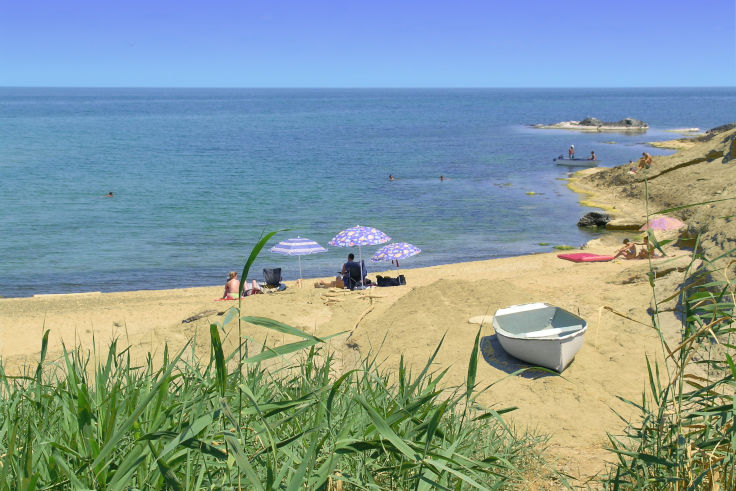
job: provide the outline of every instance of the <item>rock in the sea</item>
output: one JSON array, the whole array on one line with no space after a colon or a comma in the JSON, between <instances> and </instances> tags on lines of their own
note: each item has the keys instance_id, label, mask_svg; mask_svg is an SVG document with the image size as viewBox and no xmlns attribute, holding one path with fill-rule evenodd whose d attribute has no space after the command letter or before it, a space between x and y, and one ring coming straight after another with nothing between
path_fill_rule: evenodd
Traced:
<instances>
[{"instance_id":1,"label":"rock in the sea","mask_svg":"<svg viewBox=\"0 0 736 491\"><path fill-rule=\"evenodd\" d=\"M597 118L587 117L578 123L581 126L605 127L628 128L648 128L648 124L640 120L634 118L628 117L616 122L605 122Z\"/></svg>"},{"instance_id":2,"label":"rock in the sea","mask_svg":"<svg viewBox=\"0 0 736 491\"><path fill-rule=\"evenodd\" d=\"M601 120L597 118L586 117L586 118L579 122L578 124L582 126L603 126L605 123Z\"/></svg>"},{"instance_id":3,"label":"rock in the sea","mask_svg":"<svg viewBox=\"0 0 736 491\"><path fill-rule=\"evenodd\" d=\"M637 128L647 128L648 124L640 120L628 117L623 119L616 123L613 123L613 125L618 126Z\"/></svg>"},{"instance_id":4,"label":"rock in the sea","mask_svg":"<svg viewBox=\"0 0 736 491\"><path fill-rule=\"evenodd\" d=\"M596 212L589 212L580 219L577 224L578 227L590 227L594 226L599 227L605 227L607 223L612 219L608 214Z\"/></svg>"}]
</instances>

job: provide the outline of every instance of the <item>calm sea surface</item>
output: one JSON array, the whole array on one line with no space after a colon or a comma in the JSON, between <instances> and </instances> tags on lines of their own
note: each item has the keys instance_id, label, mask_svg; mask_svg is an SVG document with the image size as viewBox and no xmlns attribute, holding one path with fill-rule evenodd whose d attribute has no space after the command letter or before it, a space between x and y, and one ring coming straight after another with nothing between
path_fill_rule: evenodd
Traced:
<instances>
[{"instance_id":1,"label":"calm sea surface","mask_svg":"<svg viewBox=\"0 0 736 491\"><path fill-rule=\"evenodd\" d=\"M325 245L340 230L358 224L378 227L397 241L407 241L423 249L421 254L401 262L404 268L549 251L557 244L579 245L595 236L574 226L586 211L562 180L569 171L551 161L574 143L580 157L594 150L605 165L619 165L647 150L657 155L669 152L645 147L641 142L674 138L666 129L689 127L709 128L732 121L736 106L736 89L582 89L394 90L120 89L42 89L0 88L0 295L9 297L48 293L172 288L222 284L229 269L238 270L263 231L290 228L272 242L302 235ZM613 121L629 116L648 121L651 127L645 135L589 134L530 129L527 124L581 119L587 115ZM329 252L302 258L304 277L330 275L339 268L349 250L329 247ZM260 279L263 266L283 267L285 280L298 277L298 259L264 252L253 270ZM391 264L367 262L370 269L388 269ZM364 247L362 253L368 258L378 247ZM100 198L111 190L113 199Z\"/></svg>"}]
</instances>

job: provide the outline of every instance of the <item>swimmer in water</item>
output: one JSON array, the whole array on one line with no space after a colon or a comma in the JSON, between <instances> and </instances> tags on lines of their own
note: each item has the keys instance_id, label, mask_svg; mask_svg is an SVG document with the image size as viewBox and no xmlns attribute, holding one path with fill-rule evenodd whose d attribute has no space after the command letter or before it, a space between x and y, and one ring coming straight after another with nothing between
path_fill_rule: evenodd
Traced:
<instances>
[{"instance_id":1,"label":"swimmer in water","mask_svg":"<svg viewBox=\"0 0 736 491\"><path fill-rule=\"evenodd\" d=\"M113 195L114 197L113 192L109 192L109 193L103 196L103 197L110 198L108 197L113 197Z\"/></svg>"},{"instance_id":2,"label":"swimmer in water","mask_svg":"<svg viewBox=\"0 0 736 491\"><path fill-rule=\"evenodd\" d=\"M392 174L389 174L389 180L392 181L394 180L394 178Z\"/></svg>"}]
</instances>

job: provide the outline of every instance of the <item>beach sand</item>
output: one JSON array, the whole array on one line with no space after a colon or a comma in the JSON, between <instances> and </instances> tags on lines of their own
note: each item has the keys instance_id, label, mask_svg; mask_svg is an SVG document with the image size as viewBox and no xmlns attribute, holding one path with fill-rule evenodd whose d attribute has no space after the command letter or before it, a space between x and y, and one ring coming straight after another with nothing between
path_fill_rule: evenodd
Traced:
<instances>
[{"instance_id":1,"label":"beach sand","mask_svg":"<svg viewBox=\"0 0 736 491\"><path fill-rule=\"evenodd\" d=\"M492 408L519 407L506 418L516 426L551 435L550 449L564 472L586 476L599 471L613 456L604 450L607 432L620 433L623 426L611 409L627 414L633 413L616 398L638 399L646 381L645 355L652 357L662 353L654 330L599 309L605 305L648 325L647 309L652 293L646 278L647 261L618 261L607 263L578 264L558 259L555 253L545 254L386 272L406 275L407 286L369 289L363 292L313 288L308 280L301 289L290 283L284 292L249 297L243 301L244 313L276 319L320 336L348 330L330 343L344 369L351 368L362 358L373 352L389 367L397 368L401 354L413 369L420 370L444 335L444 342L436 360L435 370L450 367L446 382L449 386L463 384L478 325L467 322L471 317L494 313L497 308L528 302L548 302L578 313L589 322L586 342L562 377L537 372L508 376L524 365L504 354L487 323L481 327L483 359L478 370L479 387L494 383L478 400ZM165 343L179 350L195 333L200 341L199 355L209 357L209 323L219 319L218 313L238 303L213 301L222 293L222 286L178 290L46 296L0 300L0 354L7 371L20 371L23 365L37 363L43 330L50 329L49 360L59 358L63 344L91 347L93 340L104 351L112 338L119 338L120 346L131 345L136 356L143 357L149 350L160 356ZM291 341L286 337L251 325L243 332L272 346ZM617 247L617 236L594 243L591 252L609 253ZM673 316L664 323L676 335L678 325ZM229 324L229 347L234 349L234 323ZM204 313L203 318L183 324L185 319ZM686 265L688 257L680 257L678 264Z\"/></svg>"},{"instance_id":2,"label":"beach sand","mask_svg":"<svg viewBox=\"0 0 736 491\"><path fill-rule=\"evenodd\" d=\"M525 365L505 355L487 322L481 328L481 360L477 377L479 387L491 386L479 398L480 403L495 408L519 407L504 417L516 427L550 435L549 456L557 460L560 470L583 480L601 471L615 456L606 450L608 432L620 436L625 426L614 411L628 418L637 414L618 398L638 400L648 383L645 358L662 361L661 345L648 313L654 295L664 299L682 283L690 252L667 246L668 258L653 260L659 274L654 293L648 281L649 261L641 260L578 264L558 259L555 252L535 255L386 272L406 275L407 285L356 292L313 288L310 280L300 289L290 282L284 292L252 296L242 301L245 314L272 318L321 336L347 331L329 342L344 371L372 353L389 368L397 368L400 356L417 372L445 336L433 369L449 368L446 386L463 384L478 325L469 323L471 317L493 314L497 308L532 302L548 302L578 313L589 322L584 346L561 377L539 372L509 375ZM38 296L34 298L0 299L0 354L7 373L18 372L38 361L43 330L50 329L49 361L60 357L62 345L106 348L113 337L142 359L149 350L160 356L166 343L173 349L181 348L194 335L199 339L198 354L209 357L209 324L238 302L217 302L223 286L116 293ZM727 186L736 179L734 131L670 157L658 157L647 173L653 208L727 195ZM571 183L591 204L611 210L618 217L642 224L647 212L643 198L643 174L630 175L625 167L613 169L595 169L578 172ZM733 200L679 213L693 231L703 232L705 252L723 250L733 243L735 221L722 218L733 214ZM617 249L625 232L613 232L586 245L586 252L610 254ZM659 319L666 340L678 341L680 325L670 305L665 305ZM290 341L289 337L249 325L243 333L272 347ZM231 349L237 345L235 323L230 323L225 345ZM181 321L201 315L190 323Z\"/></svg>"}]
</instances>

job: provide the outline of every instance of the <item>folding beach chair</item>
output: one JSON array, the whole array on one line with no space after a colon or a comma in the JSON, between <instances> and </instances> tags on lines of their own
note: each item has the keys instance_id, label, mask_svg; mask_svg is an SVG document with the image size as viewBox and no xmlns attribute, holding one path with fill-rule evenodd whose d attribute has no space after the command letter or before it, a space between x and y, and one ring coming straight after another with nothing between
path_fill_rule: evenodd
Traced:
<instances>
[{"instance_id":1,"label":"folding beach chair","mask_svg":"<svg viewBox=\"0 0 736 491\"><path fill-rule=\"evenodd\" d=\"M281 268L263 268L264 281L262 287L265 292L269 292L282 291L286 289L286 285L280 282L282 281Z\"/></svg>"},{"instance_id":2,"label":"folding beach chair","mask_svg":"<svg viewBox=\"0 0 736 491\"><path fill-rule=\"evenodd\" d=\"M365 278L367 274L364 261L360 263L352 263L347 265L347 273L343 276L343 280L345 287L351 290L364 287L365 283ZM362 269L362 275L360 274Z\"/></svg>"}]
</instances>

